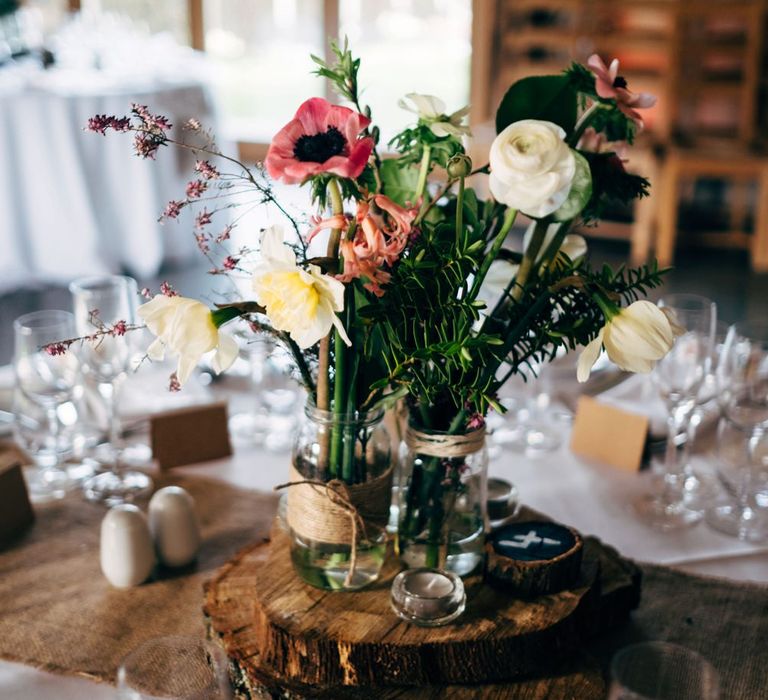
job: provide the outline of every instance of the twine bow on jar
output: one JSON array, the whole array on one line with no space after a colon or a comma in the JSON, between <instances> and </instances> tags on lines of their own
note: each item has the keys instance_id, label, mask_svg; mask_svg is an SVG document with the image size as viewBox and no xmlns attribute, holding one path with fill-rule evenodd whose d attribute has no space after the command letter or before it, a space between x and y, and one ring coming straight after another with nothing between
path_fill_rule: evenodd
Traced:
<instances>
[{"instance_id":1,"label":"twine bow on jar","mask_svg":"<svg viewBox=\"0 0 768 700\"><path fill-rule=\"evenodd\" d=\"M362 484L349 485L337 478L326 482L304 477L291 465L289 482L276 486L275 491L289 489L287 518L289 527L303 537L320 542L331 543L350 542L350 566L345 578L345 586L351 586L356 569L358 554L358 541L369 541L369 529L384 533L389 513L391 482L393 471L392 466L378 477Z\"/></svg>"}]
</instances>

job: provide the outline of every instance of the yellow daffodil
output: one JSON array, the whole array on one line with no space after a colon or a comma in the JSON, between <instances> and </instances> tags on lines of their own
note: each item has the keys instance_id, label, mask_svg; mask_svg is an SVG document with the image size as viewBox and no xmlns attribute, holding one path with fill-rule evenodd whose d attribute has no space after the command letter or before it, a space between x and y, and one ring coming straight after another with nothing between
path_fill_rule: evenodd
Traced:
<instances>
[{"instance_id":1,"label":"yellow daffodil","mask_svg":"<svg viewBox=\"0 0 768 700\"><path fill-rule=\"evenodd\" d=\"M658 361L668 353L681 329L672 325L667 315L656 305L646 300L641 300L633 303L610 316L596 338L586 346L579 357L577 369L577 380L584 383L589 377L591 369L604 346L610 360L623 370L641 373L650 372Z\"/></svg>"},{"instance_id":2,"label":"yellow daffodil","mask_svg":"<svg viewBox=\"0 0 768 700\"><path fill-rule=\"evenodd\" d=\"M264 307L274 329L286 331L301 349L310 347L328 334L334 325L345 343L351 345L343 325L337 314L344 309L344 285L333 277L322 273L319 267L312 265L302 268L297 265L295 253L284 241L282 231L275 226L264 231L261 243L261 260L253 272L252 285L258 303Z\"/></svg>"},{"instance_id":3,"label":"yellow daffodil","mask_svg":"<svg viewBox=\"0 0 768 700\"><path fill-rule=\"evenodd\" d=\"M138 314L156 338L146 352L151 360L163 360L167 349L178 356L177 377L180 385L184 384L204 354L216 350L211 362L214 371L220 373L229 368L237 357L239 349L236 341L230 336L220 331L213 320L211 310L201 302L180 296L167 296L160 294L138 308Z\"/></svg>"}]
</instances>

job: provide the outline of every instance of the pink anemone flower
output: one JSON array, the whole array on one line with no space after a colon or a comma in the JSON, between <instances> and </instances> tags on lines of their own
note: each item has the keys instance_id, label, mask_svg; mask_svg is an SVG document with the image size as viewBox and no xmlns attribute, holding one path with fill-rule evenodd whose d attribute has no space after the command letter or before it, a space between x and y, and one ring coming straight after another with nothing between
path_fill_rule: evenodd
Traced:
<instances>
[{"instance_id":1,"label":"pink anemone flower","mask_svg":"<svg viewBox=\"0 0 768 700\"><path fill-rule=\"evenodd\" d=\"M647 93L632 93L627 86L627 82L623 77L618 75L619 65L618 59L613 59L608 68L598 54L594 54L587 59L587 65L592 71L596 79L596 92L602 98L615 100L620 111L637 124L640 129L643 125L643 120L637 109L646 109L655 105L656 97Z\"/></svg>"},{"instance_id":2,"label":"pink anemone flower","mask_svg":"<svg viewBox=\"0 0 768 700\"><path fill-rule=\"evenodd\" d=\"M297 111L293 119L276 134L271 143L265 161L265 165L270 176L289 184L300 184L310 177L323 173L330 173L340 177L354 179L361 174L373 150L374 144L372 137L360 137L360 133L371 123L368 118L348 108L330 104L326 99L314 97L304 102Z\"/></svg>"}]
</instances>

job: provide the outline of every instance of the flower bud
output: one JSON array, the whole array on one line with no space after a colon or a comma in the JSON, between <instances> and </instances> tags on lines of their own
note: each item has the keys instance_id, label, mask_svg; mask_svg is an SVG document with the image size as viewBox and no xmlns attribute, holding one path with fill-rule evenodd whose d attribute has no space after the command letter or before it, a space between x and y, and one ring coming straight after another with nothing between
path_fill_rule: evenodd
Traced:
<instances>
[{"instance_id":1,"label":"flower bud","mask_svg":"<svg viewBox=\"0 0 768 700\"><path fill-rule=\"evenodd\" d=\"M456 179L468 177L472 170L472 161L470 157L464 153L460 153L455 155L448 161L446 170L451 179Z\"/></svg>"}]
</instances>

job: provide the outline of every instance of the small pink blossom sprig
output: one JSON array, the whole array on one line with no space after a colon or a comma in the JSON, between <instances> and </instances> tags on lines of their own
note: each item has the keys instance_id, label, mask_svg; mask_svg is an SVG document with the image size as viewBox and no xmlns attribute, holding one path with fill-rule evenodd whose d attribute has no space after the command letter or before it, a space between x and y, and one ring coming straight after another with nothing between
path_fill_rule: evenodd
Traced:
<instances>
[{"instance_id":1,"label":"small pink blossom sprig","mask_svg":"<svg viewBox=\"0 0 768 700\"><path fill-rule=\"evenodd\" d=\"M80 343L89 342L98 344L106 337L122 337L132 331L144 328L144 325L129 324L124 320L119 320L112 324L106 324L99 318L98 310L94 309L89 312L89 322L96 327L94 333L82 336L53 342L41 347L48 355L55 356L65 355L73 344L80 342Z\"/></svg>"}]
</instances>

